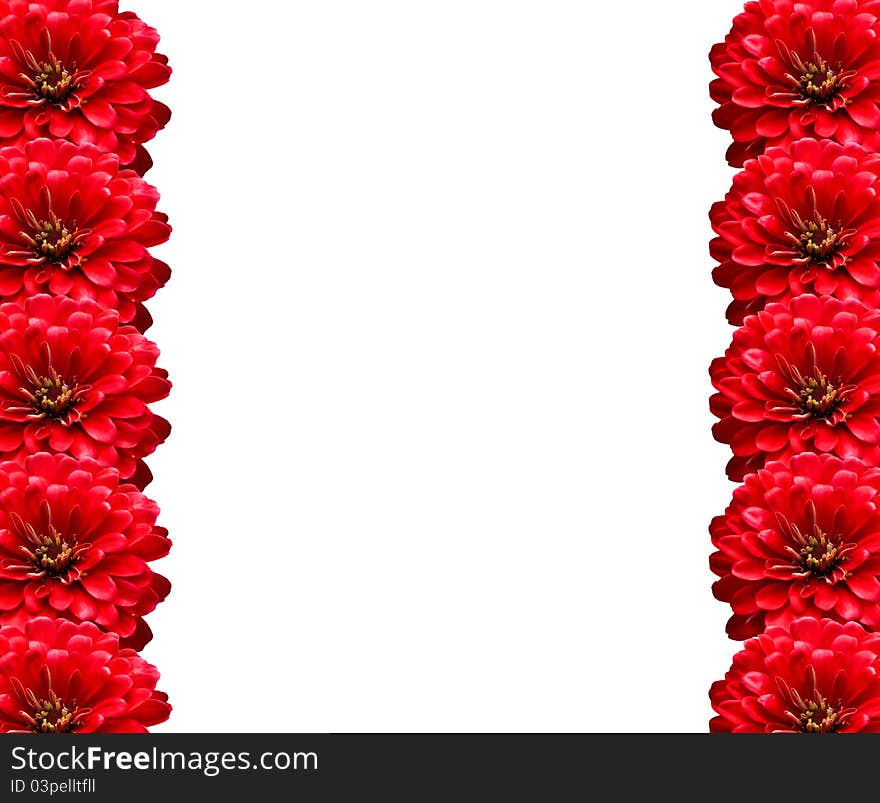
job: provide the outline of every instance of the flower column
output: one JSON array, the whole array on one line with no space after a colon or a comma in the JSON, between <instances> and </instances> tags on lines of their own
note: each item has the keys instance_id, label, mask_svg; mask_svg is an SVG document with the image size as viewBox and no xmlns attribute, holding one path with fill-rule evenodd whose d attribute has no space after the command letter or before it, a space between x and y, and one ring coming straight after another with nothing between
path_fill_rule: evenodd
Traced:
<instances>
[{"instance_id":1,"label":"flower column","mask_svg":"<svg viewBox=\"0 0 880 803\"><path fill-rule=\"evenodd\" d=\"M738 485L727 511L712 522L714 594L733 609L727 630L731 639L746 640L725 679L714 684L709 695L716 714L709 727L716 732L880 732L880 575L880 249L880 2L876 0L762 0L748 3L724 42L712 48L714 120L734 137L727 159L739 171L725 200L712 208L714 280L733 294L727 320L737 328L727 353L712 363L714 435L734 452L726 471Z\"/></svg>"},{"instance_id":2,"label":"flower column","mask_svg":"<svg viewBox=\"0 0 880 803\"><path fill-rule=\"evenodd\" d=\"M168 373L157 367L158 349L144 334L152 322L144 304L167 282L171 270L148 251L169 238L168 217L157 211L158 193L143 177L152 164L144 145L169 121L169 110L148 92L169 80L168 59L156 53L159 35L131 12L119 12L117 0L0 0L0 732L142 732L170 715L166 694L156 690L159 672L137 654L153 637L145 618L169 594L170 584L149 565L169 552L168 532L157 524L158 506L143 494L152 477L144 460L167 438L171 426L149 408L169 393Z\"/></svg>"}]
</instances>

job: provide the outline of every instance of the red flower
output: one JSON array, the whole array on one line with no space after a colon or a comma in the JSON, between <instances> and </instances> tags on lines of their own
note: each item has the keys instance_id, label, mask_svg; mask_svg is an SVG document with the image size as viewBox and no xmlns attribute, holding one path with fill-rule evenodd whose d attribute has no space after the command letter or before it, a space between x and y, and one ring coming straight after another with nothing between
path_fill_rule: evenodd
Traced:
<instances>
[{"instance_id":1,"label":"red flower","mask_svg":"<svg viewBox=\"0 0 880 803\"><path fill-rule=\"evenodd\" d=\"M713 117L717 126L731 131L734 141L728 153L728 161L736 167L773 145L808 136L833 139L841 143L865 143L871 151L880 149L876 132L880 125L880 18L880 0L761 0L747 3L724 42L714 46L709 57L717 79L710 84L711 97L720 104Z\"/></svg>"},{"instance_id":2,"label":"red flower","mask_svg":"<svg viewBox=\"0 0 880 803\"><path fill-rule=\"evenodd\" d=\"M710 721L710 731L717 733L771 733L776 732L817 733L880 732L880 635L868 633L857 623L842 624L828 619L820 620L808 617L794 621L790 630L770 626L765 633L745 643L744 649L735 655L732 667L723 680L713 684L710 693L712 706L718 715Z\"/></svg>"},{"instance_id":3,"label":"red flower","mask_svg":"<svg viewBox=\"0 0 880 803\"><path fill-rule=\"evenodd\" d=\"M41 617L25 623L21 628L9 626L0 628L0 733L146 733L148 727L166 721L171 710L166 694L155 690L159 672L130 649L120 649L117 635L104 633L91 623L75 623Z\"/></svg>"},{"instance_id":4,"label":"red flower","mask_svg":"<svg viewBox=\"0 0 880 803\"><path fill-rule=\"evenodd\" d=\"M762 467L767 461L806 451L827 452L842 457L860 457L873 465L880 461L880 327L880 311L870 309L858 301L802 295L784 303L770 303L765 310L746 319L744 325L734 333L733 342L725 356L714 361L709 372L717 392L710 400L711 411L721 420L712 428L717 440L731 445L734 455L727 468L730 479L741 482L745 475Z\"/></svg>"},{"instance_id":5,"label":"red flower","mask_svg":"<svg viewBox=\"0 0 880 803\"><path fill-rule=\"evenodd\" d=\"M151 165L142 145L166 125L171 114L166 106L152 99L148 90L166 83L171 73L165 57L155 53L160 36L131 12L119 13L118 0L0 0L0 136L10 144L47 136L69 139L78 144L92 143L104 152L117 153L123 165L135 164L141 173Z\"/></svg>"},{"instance_id":6,"label":"red flower","mask_svg":"<svg viewBox=\"0 0 880 803\"><path fill-rule=\"evenodd\" d=\"M118 468L123 479L133 479L142 488L150 479L149 473L139 460L154 451L170 432L169 423L151 412L147 404L167 397L170 387L166 372L155 367L159 349L132 326L120 326L117 311L100 309L94 301L38 295L21 304L9 303L0 305L0 451L10 459L20 459L38 451L52 451L95 460L102 466Z\"/></svg>"},{"instance_id":7,"label":"red flower","mask_svg":"<svg viewBox=\"0 0 880 803\"><path fill-rule=\"evenodd\" d=\"M745 479L745 484L738 488L725 515L713 520L710 530L717 550L710 559L713 572L720 577L712 589L719 600L731 603L734 613L726 628L733 639L745 639L759 634L769 625L789 626L794 619L804 615L859 623L872 630L880 627L880 468L869 467L856 458L845 459L806 452L792 458L789 465L775 461Z\"/></svg>"},{"instance_id":8,"label":"red flower","mask_svg":"<svg viewBox=\"0 0 880 803\"><path fill-rule=\"evenodd\" d=\"M155 211L159 193L132 170L120 169L117 155L103 155L92 145L77 146L62 140L39 139L22 147L0 148L0 295L15 301L42 292L96 300L101 307L119 310L122 322L129 323L139 317L137 303L152 297L171 275L167 265L153 258L146 248L167 241L170 231L166 216Z\"/></svg>"},{"instance_id":9,"label":"red flower","mask_svg":"<svg viewBox=\"0 0 880 803\"><path fill-rule=\"evenodd\" d=\"M93 459L77 460L69 456L41 453L28 457L24 463L0 462L0 625L22 625L40 615L66 618L76 622L89 621L120 636L123 645L139 650L153 637L142 616L154 610L170 591L168 580L149 569L148 562L166 556L171 545L165 529L155 526L159 508L131 485L121 484L117 469L100 467Z\"/></svg>"},{"instance_id":10,"label":"red flower","mask_svg":"<svg viewBox=\"0 0 880 803\"><path fill-rule=\"evenodd\" d=\"M720 264L713 273L716 283L731 290L735 299L728 310L728 320L739 326L747 315L761 310L768 301L784 300L805 292L864 300L869 306L880 306L880 198L880 157L855 145L842 146L834 142L803 139L786 148L771 147L766 154L746 163L745 170L737 175L725 201L714 206L711 215L713 228L719 236L711 244L712 255Z\"/></svg>"}]
</instances>

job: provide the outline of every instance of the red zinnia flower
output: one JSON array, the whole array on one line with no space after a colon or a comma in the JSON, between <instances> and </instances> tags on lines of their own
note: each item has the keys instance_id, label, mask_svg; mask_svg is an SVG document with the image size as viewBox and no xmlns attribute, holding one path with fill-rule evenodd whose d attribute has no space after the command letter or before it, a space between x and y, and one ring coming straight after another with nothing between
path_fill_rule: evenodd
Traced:
<instances>
[{"instance_id":1,"label":"red zinnia flower","mask_svg":"<svg viewBox=\"0 0 880 803\"><path fill-rule=\"evenodd\" d=\"M711 732L758 733L788 732L815 733L880 732L880 635L866 632L860 625L807 617L794 621L790 630L773 626L763 634L745 643L744 649L735 655L732 667L723 680L713 684L710 693L711 705L718 715L709 722Z\"/></svg>"},{"instance_id":2,"label":"red zinnia flower","mask_svg":"<svg viewBox=\"0 0 880 803\"><path fill-rule=\"evenodd\" d=\"M711 411L721 420L712 428L717 440L731 445L734 455L727 468L729 477L737 482L769 461L805 451L827 452L842 457L858 456L875 465L880 461L880 327L880 311L870 309L854 299L843 301L828 296L801 295L785 303L772 303L756 315L749 316L733 336L733 342L725 356L714 361L709 372L717 392L710 400Z\"/></svg>"},{"instance_id":3,"label":"red zinnia flower","mask_svg":"<svg viewBox=\"0 0 880 803\"><path fill-rule=\"evenodd\" d=\"M141 146L165 126L171 114L166 106L152 99L147 90L166 83L170 75L167 58L155 53L160 36L131 12L119 13L118 0L0 0L0 136L10 144L47 136L69 139L77 144L94 143L101 151L117 153L124 165L134 164L141 173L150 166L149 157Z\"/></svg>"},{"instance_id":4,"label":"red zinnia flower","mask_svg":"<svg viewBox=\"0 0 880 803\"><path fill-rule=\"evenodd\" d=\"M747 3L724 42L714 46L709 57L717 79L711 83L711 97L720 104L713 116L717 126L731 131L734 140L727 157L733 166L742 166L745 160L776 144L808 136L834 139L841 143L866 143L870 150L877 150L880 144L876 132L880 125L880 18L880 0L761 0Z\"/></svg>"},{"instance_id":5,"label":"red zinnia flower","mask_svg":"<svg viewBox=\"0 0 880 803\"><path fill-rule=\"evenodd\" d=\"M132 170L120 169L117 155L103 155L92 145L77 146L62 140L39 139L22 147L0 148L0 295L16 301L46 291L75 298L92 298L105 308L117 309L124 324L138 319L138 303L153 296L171 275L168 266L151 256L146 248L167 241L170 231L166 216L155 211L159 193Z\"/></svg>"},{"instance_id":6,"label":"red zinnia flower","mask_svg":"<svg viewBox=\"0 0 880 803\"><path fill-rule=\"evenodd\" d=\"M155 609L171 590L167 580L150 569L147 562L166 556L171 545L165 529L155 526L159 508L131 485L121 484L116 468L102 468L93 460L41 453L20 462L0 462L0 625L22 625L40 615L92 622L120 636L123 645L139 650L153 637L142 617Z\"/></svg>"},{"instance_id":7,"label":"red zinnia flower","mask_svg":"<svg viewBox=\"0 0 880 803\"><path fill-rule=\"evenodd\" d=\"M880 468L869 467L856 458L845 459L806 452L792 458L789 465L776 461L745 478L745 483L734 492L733 501L725 515L714 519L710 529L717 551L711 556L711 570L721 578L712 588L718 600L731 603L734 613L726 628L733 639L745 639L759 634L769 625L788 626L796 618L806 615L858 622L873 630L880 626Z\"/></svg>"},{"instance_id":8,"label":"red zinnia flower","mask_svg":"<svg viewBox=\"0 0 880 803\"><path fill-rule=\"evenodd\" d=\"M805 139L795 142L788 148L770 148L766 154L746 163L745 170L737 175L725 201L714 206L711 215L712 225L718 236L711 244L712 255L720 264L713 273L716 284L731 289L735 300L728 309L728 320L739 326L747 315L761 310L768 301L783 300L806 292L863 300L870 306L880 306L880 198L880 155L865 152L860 146Z\"/></svg>"},{"instance_id":9,"label":"red zinnia flower","mask_svg":"<svg viewBox=\"0 0 880 803\"><path fill-rule=\"evenodd\" d=\"M166 721L171 711L166 694L155 690L159 677L157 669L128 648L121 649L116 635L103 633L95 625L41 617L25 623L21 628L10 626L0 628L0 733L146 733L148 727Z\"/></svg>"},{"instance_id":10,"label":"red zinnia flower","mask_svg":"<svg viewBox=\"0 0 880 803\"><path fill-rule=\"evenodd\" d=\"M95 460L102 466L117 467L123 479L133 479L142 489L151 477L140 459L153 452L171 431L168 422L151 412L147 404L166 397L170 389L166 371L154 367L159 349L132 326L120 325L117 311L103 310L93 301L38 295L21 304L7 303L0 305L0 451L10 459L19 459L38 451L52 451Z\"/></svg>"}]
</instances>

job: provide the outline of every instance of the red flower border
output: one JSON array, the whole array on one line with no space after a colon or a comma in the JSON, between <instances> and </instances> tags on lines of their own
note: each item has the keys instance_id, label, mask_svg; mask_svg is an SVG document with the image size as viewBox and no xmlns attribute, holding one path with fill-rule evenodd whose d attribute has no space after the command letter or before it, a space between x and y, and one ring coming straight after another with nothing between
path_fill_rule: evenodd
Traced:
<instances>
[{"instance_id":1,"label":"red flower border","mask_svg":"<svg viewBox=\"0 0 880 803\"><path fill-rule=\"evenodd\" d=\"M153 163L144 146L169 121L170 111L149 92L170 80L168 58L156 52L160 35L133 13L119 11L118 0L0 0L0 733L141 733L167 719L171 709L165 694L155 689L160 673L137 654L153 637L145 618L169 595L170 583L148 565L169 553L168 532L157 524L158 506L142 493L152 477L144 461L167 437L171 426L149 407L170 392L167 373L156 365L158 347L144 336L152 321L143 305L170 279L170 269L148 251L171 234L167 216L157 210L158 191L142 177Z\"/></svg>"},{"instance_id":2,"label":"red flower border","mask_svg":"<svg viewBox=\"0 0 880 803\"><path fill-rule=\"evenodd\" d=\"M711 687L711 732L880 732L880 154L880 0L759 0L746 3L726 39L711 49L713 120L733 136L727 161L740 169L725 200L712 207L714 280L733 295L727 319L738 328L725 355L712 362L714 436L732 449L728 477L740 483L726 512L712 521L714 595L731 606L728 635L745 643L726 676Z\"/></svg>"}]
</instances>

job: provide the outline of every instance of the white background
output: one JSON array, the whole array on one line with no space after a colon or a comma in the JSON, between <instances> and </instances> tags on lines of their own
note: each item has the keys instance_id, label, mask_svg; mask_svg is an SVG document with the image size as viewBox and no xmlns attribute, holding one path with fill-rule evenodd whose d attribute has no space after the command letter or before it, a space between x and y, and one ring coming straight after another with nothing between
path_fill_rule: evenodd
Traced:
<instances>
[{"instance_id":1,"label":"white background","mask_svg":"<svg viewBox=\"0 0 880 803\"><path fill-rule=\"evenodd\" d=\"M708 49L725 35L741 3L729 1L365 0L132 0L127 5L160 30L176 75L158 95L172 105L175 119L150 147L157 165L150 174L176 227L173 241L158 252L176 269L173 281L150 306L158 323L151 332L176 383L173 398L159 406L176 431L151 462L157 479L150 489L176 542L172 557L158 565L174 582L173 596L150 619L157 636L144 654L161 669L176 712L162 731L705 731L710 714L707 687L726 671L736 647L723 632L729 611L710 594L708 521L725 507L733 487L723 476L728 452L710 437L708 364L729 342L725 294L710 281L708 208L728 189L727 136L710 122Z\"/></svg>"}]
</instances>

